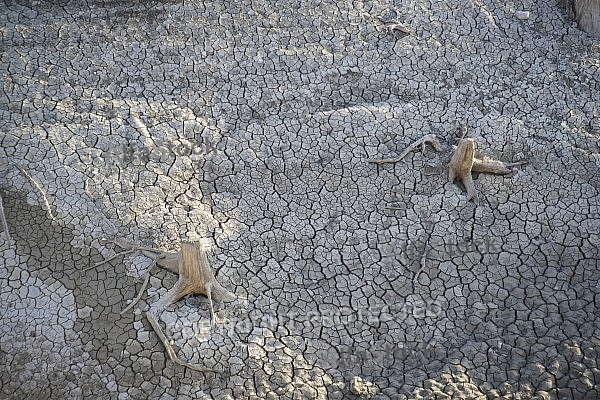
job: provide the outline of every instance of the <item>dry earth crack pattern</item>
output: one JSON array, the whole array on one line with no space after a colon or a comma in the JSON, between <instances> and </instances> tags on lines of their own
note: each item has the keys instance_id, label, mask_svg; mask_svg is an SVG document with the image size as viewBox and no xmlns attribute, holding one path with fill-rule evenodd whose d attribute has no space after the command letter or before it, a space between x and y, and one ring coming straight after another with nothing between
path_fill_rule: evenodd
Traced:
<instances>
[{"instance_id":1,"label":"dry earth crack pattern","mask_svg":"<svg viewBox=\"0 0 600 400\"><path fill-rule=\"evenodd\" d=\"M41 2L10 0L0 4L0 192L3 215L0 242L0 398L102 399L254 399L277 398L314 399L590 399L600 397L600 200L600 42L575 28L558 0L510 2L445 0L285 1L116 1L84 0ZM180 243L203 241L217 282L236 294L235 302L214 304L214 324L206 297L189 296L162 311L159 322L177 357L193 365L218 366L219 371L200 372L172 363L145 315L177 283L177 275L155 267L137 303L121 314L141 288L152 260L137 252L110 259L115 253L106 240L121 237L168 252L178 252ZM408 146L429 133L452 146L466 127L481 159L529 162L502 176L472 172L479 202L468 201L461 180L449 183L447 153L417 149L395 164L376 165L366 160L400 155Z\"/></svg>"}]
</instances>

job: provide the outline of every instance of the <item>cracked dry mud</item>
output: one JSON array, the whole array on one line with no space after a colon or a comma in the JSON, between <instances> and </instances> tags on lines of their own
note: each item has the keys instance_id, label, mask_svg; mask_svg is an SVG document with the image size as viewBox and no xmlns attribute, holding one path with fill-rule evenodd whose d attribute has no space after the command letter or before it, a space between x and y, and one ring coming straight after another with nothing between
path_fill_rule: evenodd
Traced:
<instances>
[{"instance_id":1,"label":"cracked dry mud","mask_svg":"<svg viewBox=\"0 0 600 400\"><path fill-rule=\"evenodd\" d=\"M600 396L599 344L600 254L600 43L565 18L559 1L292 1L69 1L37 2L12 0L0 4L0 144L0 192L10 236L0 235L0 398L229 399L341 399L359 396L383 399L588 399ZM115 254L104 238L126 237L144 245L177 252L179 242L203 240L217 281L236 294L237 301L216 306L214 326L206 297L190 296L165 309L160 318L179 358L224 372L198 372L172 363L144 315L176 283L178 276L156 267L138 304L121 314L140 288L152 259L133 253L90 268ZM469 203L461 187L448 182L448 168L433 150L414 151L397 164L377 168L366 160L397 155L428 132L451 144L465 122L482 158L530 161L510 175L473 174L480 204Z\"/></svg>"}]
</instances>

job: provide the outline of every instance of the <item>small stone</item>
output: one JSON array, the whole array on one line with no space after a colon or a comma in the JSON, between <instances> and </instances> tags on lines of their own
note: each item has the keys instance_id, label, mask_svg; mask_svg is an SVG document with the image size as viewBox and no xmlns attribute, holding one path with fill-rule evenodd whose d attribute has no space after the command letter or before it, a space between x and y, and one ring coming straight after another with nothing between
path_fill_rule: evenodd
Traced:
<instances>
[{"instance_id":1,"label":"small stone","mask_svg":"<svg viewBox=\"0 0 600 400\"><path fill-rule=\"evenodd\" d=\"M525 20L529 19L530 15L530 12L528 11L516 11L514 15L520 20Z\"/></svg>"}]
</instances>

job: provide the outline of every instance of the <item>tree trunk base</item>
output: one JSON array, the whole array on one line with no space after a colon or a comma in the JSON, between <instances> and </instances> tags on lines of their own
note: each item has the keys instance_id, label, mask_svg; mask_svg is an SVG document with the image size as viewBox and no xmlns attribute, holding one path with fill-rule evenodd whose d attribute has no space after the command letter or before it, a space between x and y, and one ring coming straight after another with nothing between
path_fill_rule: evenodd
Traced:
<instances>
[{"instance_id":1,"label":"tree trunk base","mask_svg":"<svg viewBox=\"0 0 600 400\"><path fill-rule=\"evenodd\" d=\"M600 0L573 0L573 11L577 22L580 29L594 36L600 37Z\"/></svg>"}]
</instances>

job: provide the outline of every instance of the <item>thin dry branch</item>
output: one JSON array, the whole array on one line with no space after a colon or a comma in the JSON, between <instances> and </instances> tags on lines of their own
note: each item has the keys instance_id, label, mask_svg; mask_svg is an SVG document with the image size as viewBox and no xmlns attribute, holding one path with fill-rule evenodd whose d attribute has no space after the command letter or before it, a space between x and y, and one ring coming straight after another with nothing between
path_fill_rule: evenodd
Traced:
<instances>
[{"instance_id":1,"label":"thin dry branch","mask_svg":"<svg viewBox=\"0 0 600 400\"><path fill-rule=\"evenodd\" d=\"M385 163L395 163L401 161L406 155L415 150L421 145L423 152L427 143L431 144L435 150L439 152L444 150L444 148L434 134L427 134L420 139L414 142L407 147L398 157L386 159L368 159L367 162L380 164Z\"/></svg>"},{"instance_id":2,"label":"thin dry branch","mask_svg":"<svg viewBox=\"0 0 600 400\"><path fill-rule=\"evenodd\" d=\"M123 250L114 254L110 257L89 267L82 270L84 272L95 268L99 266L109 262L118 257L138 252L141 253L154 260L160 257L163 253L163 251L158 249L148 247L138 246L132 242L126 239L122 238L118 238L113 240L108 241L118 246Z\"/></svg>"},{"instance_id":3,"label":"thin dry branch","mask_svg":"<svg viewBox=\"0 0 600 400\"><path fill-rule=\"evenodd\" d=\"M86 272L87 271L98 267L99 266L109 262L118 257L133 253L137 250L134 249L130 249L116 253L112 256L87 268L83 269L82 272Z\"/></svg>"}]
</instances>

